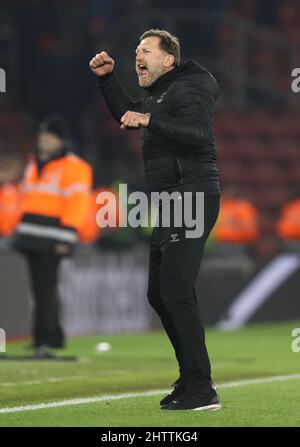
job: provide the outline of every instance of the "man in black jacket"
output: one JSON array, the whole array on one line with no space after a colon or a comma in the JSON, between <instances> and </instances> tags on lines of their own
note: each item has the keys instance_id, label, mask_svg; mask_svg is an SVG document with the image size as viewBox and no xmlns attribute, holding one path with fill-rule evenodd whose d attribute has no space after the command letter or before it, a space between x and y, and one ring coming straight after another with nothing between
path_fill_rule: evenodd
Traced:
<instances>
[{"instance_id":1,"label":"man in black jacket","mask_svg":"<svg viewBox=\"0 0 300 447\"><path fill-rule=\"evenodd\" d=\"M164 30L153 29L144 33L136 50L136 70L140 86L146 93L142 99L134 101L124 88L114 70L115 61L103 50L90 61L90 68L98 77L99 87L113 116L124 130L140 129L143 146L144 169L149 192L178 192L177 199L185 206L185 193L189 192L192 196L192 212L194 217L200 192L204 194L203 234L195 238L188 238L185 232L186 226L176 227L173 221L170 227L165 227L160 216L158 225L153 230L150 251L148 294L149 302L158 314L174 348L179 367L179 377L175 382L173 391L160 402L161 408L169 410L217 409L221 407L211 376L211 367L205 344L205 337L195 290L195 282L198 274L206 240L216 221L219 211L220 191L216 161L216 147L213 129L213 113L219 90L217 82L207 70L191 60L180 64L180 45L178 39ZM170 209L171 217L174 218L175 203Z\"/></svg>"}]
</instances>

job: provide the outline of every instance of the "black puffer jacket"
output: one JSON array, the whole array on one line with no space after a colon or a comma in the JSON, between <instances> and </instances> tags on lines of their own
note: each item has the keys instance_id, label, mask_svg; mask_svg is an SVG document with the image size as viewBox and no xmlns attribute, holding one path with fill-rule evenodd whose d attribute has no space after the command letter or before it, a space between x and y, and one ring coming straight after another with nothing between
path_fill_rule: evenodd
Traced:
<instances>
[{"instance_id":1,"label":"black puffer jacket","mask_svg":"<svg viewBox=\"0 0 300 447\"><path fill-rule=\"evenodd\" d=\"M187 61L158 78L150 87L144 88L146 92L145 97L137 101L133 100L124 88L115 72L99 78L99 86L112 114L119 123L122 116L126 111L131 110L143 113L151 112L149 127L140 129L143 142L144 165L147 185L150 192L154 191L159 192L165 190L171 191L182 185L197 184L199 191L205 191L212 194L220 193L216 160L216 147L213 126L213 115L215 104L219 94L219 87L217 82L210 72L193 61Z\"/></svg>"}]
</instances>

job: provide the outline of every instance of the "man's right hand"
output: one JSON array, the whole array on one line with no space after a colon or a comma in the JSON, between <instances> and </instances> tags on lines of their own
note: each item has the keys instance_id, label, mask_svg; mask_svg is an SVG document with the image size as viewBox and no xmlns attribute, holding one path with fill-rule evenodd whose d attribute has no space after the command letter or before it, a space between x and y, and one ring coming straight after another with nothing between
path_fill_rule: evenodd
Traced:
<instances>
[{"instance_id":1,"label":"man's right hand","mask_svg":"<svg viewBox=\"0 0 300 447\"><path fill-rule=\"evenodd\" d=\"M91 60L89 64L90 68L95 75L99 76L103 76L108 74L112 72L114 67L115 61L104 51L100 52L102 53L97 53Z\"/></svg>"}]
</instances>

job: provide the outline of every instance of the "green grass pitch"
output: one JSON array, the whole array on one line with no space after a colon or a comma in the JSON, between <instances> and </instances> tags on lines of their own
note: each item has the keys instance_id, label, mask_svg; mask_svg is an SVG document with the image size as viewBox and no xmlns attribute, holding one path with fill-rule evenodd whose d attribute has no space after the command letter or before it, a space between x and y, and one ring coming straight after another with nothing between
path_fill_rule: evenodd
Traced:
<instances>
[{"instance_id":1,"label":"green grass pitch","mask_svg":"<svg viewBox=\"0 0 300 447\"><path fill-rule=\"evenodd\" d=\"M102 335L69 339L67 348L61 353L78 355L78 362L34 361L0 361L0 426L83 426L114 427L119 426L148 427L163 427L250 426L300 426L300 354L292 351L291 346L293 339L291 335L293 328L300 327L300 320L287 323L252 325L237 331L223 333L208 328L206 337L211 359L214 379L219 387L218 391L222 402L222 410L214 412L181 411L171 412L160 410L159 401L164 394L111 399L112 395L169 389L172 382L177 378L178 372L172 349L163 331L120 335ZM7 407L17 407L52 402L60 402L62 406L42 409L33 407L28 411L7 412ZM26 354L25 342L8 343L7 354ZM67 405L67 400L81 398L97 398L107 396L104 400ZM111 343L112 349L105 353L96 352L96 344L103 341ZM295 377L282 377L278 380L269 379L263 383L263 378L293 375ZM248 379L259 379L254 383L242 383ZM225 386L230 382L235 382L233 386Z\"/></svg>"}]
</instances>

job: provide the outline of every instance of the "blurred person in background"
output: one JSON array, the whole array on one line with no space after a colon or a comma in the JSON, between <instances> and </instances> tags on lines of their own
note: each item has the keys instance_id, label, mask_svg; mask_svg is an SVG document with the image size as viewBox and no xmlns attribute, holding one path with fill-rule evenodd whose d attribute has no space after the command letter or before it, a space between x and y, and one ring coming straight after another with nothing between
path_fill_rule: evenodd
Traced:
<instances>
[{"instance_id":1,"label":"blurred person in background","mask_svg":"<svg viewBox=\"0 0 300 447\"><path fill-rule=\"evenodd\" d=\"M115 61L104 51L96 55L90 62L90 68L98 77L99 86L110 111L123 130L140 129L143 145L144 164L148 190L152 192L179 192L179 198L184 202L184 192L190 192L193 198L195 207L196 192L204 192L204 231L200 238L186 238L184 225L180 228L158 226L153 230L150 251L148 294L149 303L158 314L174 349L179 366L179 377L174 384L174 390L160 401L161 408L167 410L217 409L221 408L211 375L211 366L205 343L205 336L195 289L195 283L202 259L205 243L217 218L219 210L220 190L216 160L216 147L212 123L215 103L219 95L218 83L208 70L191 60L180 64L180 44L178 39L166 31L157 29L145 32L140 38L136 51L135 63L139 84L145 90L145 97L135 102L122 85L114 69Z\"/></svg>"},{"instance_id":2,"label":"blurred person in background","mask_svg":"<svg viewBox=\"0 0 300 447\"><path fill-rule=\"evenodd\" d=\"M21 183L21 220L16 229L14 246L25 255L28 262L33 294L33 345L36 357L41 358L52 356L48 348L60 348L64 346L65 338L60 319L60 307L57 284L58 280L58 269L61 259L72 254L78 240L78 233L86 221L90 203L90 191L92 184L92 170L89 164L71 152L68 145L68 126L64 118L58 115L51 115L41 124L38 132L37 147L26 165L24 176Z\"/></svg>"},{"instance_id":3,"label":"blurred person in background","mask_svg":"<svg viewBox=\"0 0 300 447\"><path fill-rule=\"evenodd\" d=\"M283 246L284 250L296 252L300 252L300 191L297 187L295 191L291 196L287 203L282 207L281 213L276 225L277 232L283 242Z\"/></svg>"},{"instance_id":4,"label":"blurred person in background","mask_svg":"<svg viewBox=\"0 0 300 447\"><path fill-rule=\"evenodd\" d=\"M20 157L13 154L2 154L0 157L0 248L9 248L11 242L11 238L13 235L20 218L21 209L20 208L20 192L19 181L21 177L23 165Z\"/></svg>"},{"instance_id":5,"label":"blurred person in background","mask_svg":"<svg viewBox=\"0 0 300 447\"><path fill-rule=\"evenodd\" d=\"M219 217L213 230L212 235L215 241L213 250L215 254L231 255L236 254L249 254L249 247L256 242L260 235L258 211L251 201L242 196L241 190L233 186L228 186L223 192L221 201Z\"/></svg>"},{"instance_id":6,"label":"blurred person in background","mask_svg":"<svg viewBox=\"0 0 300 447\"><path fill-rule=\"evenodd\" d=\"M78 234L80 240L84 245L93 244L101 240L109 238L117 232L120 232L121 228L119 226L120 219L123 217L124 212L120 206L118 194L112 187L104 186L106 187L100 187L95 189L91 192L89 210L85 223L79 231ZM97 214L101 208L105 207L106 208L108 227L100 227L97 223ZM103 193L107 195L107 199L98 201L99 195Z\"/></svg>"}]
</instances>

